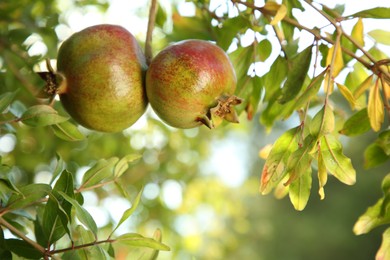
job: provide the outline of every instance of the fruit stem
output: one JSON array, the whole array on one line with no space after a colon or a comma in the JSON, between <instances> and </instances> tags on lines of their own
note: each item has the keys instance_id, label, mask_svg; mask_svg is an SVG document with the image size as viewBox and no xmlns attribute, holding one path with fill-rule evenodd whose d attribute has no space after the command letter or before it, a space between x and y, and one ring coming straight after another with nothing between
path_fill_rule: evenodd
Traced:
<instances>
[{"instance_id":1,"label":"fruit stem","mask_svg":"<svg viewBox=\"0 0 390 260\"><path fill-rule=\"evenodd\" d=\"M149 12L149 18L148 22L147 33L145 43L145 55L147 64L149 65L153 57L152 44L152 36L155 23L156 16L157 12L157 8L158 4L157 5L157 0L151 0L151 4Z\"/></svg>"}]
</instances>

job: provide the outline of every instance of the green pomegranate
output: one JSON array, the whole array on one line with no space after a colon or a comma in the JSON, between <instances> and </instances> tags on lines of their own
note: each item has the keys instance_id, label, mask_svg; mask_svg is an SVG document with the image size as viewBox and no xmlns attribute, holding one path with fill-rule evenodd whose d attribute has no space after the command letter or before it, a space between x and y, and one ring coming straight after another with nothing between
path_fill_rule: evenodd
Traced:
<instances>
[{"instance_id":1,"label":"green pomegranate","mask_svg":"<svg viewBox=\"0 0 390 260\"><path fill-rule=\"evenodd\" d=\"M236 77L234 69L226 53L218 46L209 42L201 40L186 40L169 46L160 52L152 61L146 75L146 90L149 101L153 109L159 117L169 125L178 128L192 128L203 124L211 128L218 124L224 119L233 122L238 122L238 118L233 106L241 103L241 100L233 95L236 87Z\"/></svg>"},{"instance_id":2,"label":"green pomegranate","mask_svg":"<svg viewBox=\"0 0 390 260\"><path fill-rule=\"evenodd\" d=\"M90 27L74 34L62 44L58 53L57 66L58 74L62 79L57 92L64 107L74 120L87 128L104 132L118 132L132 125L145 112L147 101L144 85L144 78L147 67L145 58L134 36L125 29L119 26L105 24Z\"/></svg>"}]
</instances>

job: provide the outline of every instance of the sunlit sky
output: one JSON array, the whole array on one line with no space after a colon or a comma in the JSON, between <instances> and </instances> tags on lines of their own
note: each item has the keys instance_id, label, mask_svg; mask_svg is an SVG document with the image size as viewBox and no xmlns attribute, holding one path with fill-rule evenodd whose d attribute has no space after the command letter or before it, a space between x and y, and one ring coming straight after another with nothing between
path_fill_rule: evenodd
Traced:
<instances>
[{"instance_id":1,"label":"sunlit sky","mask_svg":"<svg viewBox=\"0 0 390 260\"><path fill-rule=\"evenodd\" d=\"M65 40L73 33L81 30L89 26L104 23L118 24L126 28L140 39L144 39L146 34L147 17L140 18L138 14L140 10L144 9L146 15L148 10L147 1L135 1L109 0L110 6L106 13L102 13L96 8L88 8L86 12L72 8L72 1L64 0L58 0L63 18L67 25L61 25L55 29L60 40ZM233 135L223 141L216 141L212 147L210 160L205 165L205 172L213 172L227 185L233 187L240 186L246 179L248 172L248 164L245 152L250 144L242 135L238 137ZM105 209L115 209L114 211L108 210L104 211L98 205L98 201L94 192L88 192L84 195L89 202L87 209L95 216L99 226L106 224L111 218L118 222L122 213L117 210L130 207L130 202L120 198L108 198L102 202ZM175 209L181 205L182 199L182 187L175 181L168 180L160 187L154 183L146 185L143 197L153 199L160 195L168 208ZM332 7L337 4L345 4L345 13L350 14L362 10L380 6L390 7L390 0L349 0L327 1L318 1ZM325 19L320 18L314 11L296 17L301 23L311 26L323 27L329 23ZM0 153L6 153L12 151L16 141L14 135L5 135L0 138ZM29 50L30 54L43 54L47 51L45 46L39 41L39 37L34 36L28 40L32 46ZM388 30L390 26L390 21L378 21L368 19L365 23L365 33L375 28ZM258 63L256 71L259 75L266 73L273 61L279 53L279 49L275 48L267 62ZM183 15L193 15L195 11L193 4L183 1L177 1L179 12ZM182 227L192 227L188 223L194 216L183 216L177 220L178 229L185 233L196 232ZM217 13L226 12L226 0L213 0L210 5ZM119 229L118 233L135 229L135 221L129 221ZM249 45L253 39L254 31L248 31L242 42ZM305 40L311 43L312 39L310 35L303 32L301 36L303 45L307 44ZM37 181L42 181L50 178L50 173L44 172L37 176ZM200 223L207 224L203 219L213 213L204 208L204 214L200 214ZM144 117L132 127L139 129L147 123ZM141 148L145 145L142 138L133 138L142 141L133 143L132 147ZM159 0L170 14L170 0ZM350 30L355 21L345 22L345 30ZM275 37L268 38L275 47L279 45ZM77 176L82 176L83 171L89 168L81 168ZM265 1L255 1L256 5L262 6ZM312 8L305 6L308 11ZM385 49L385 45L380 47ZM238 138L242 142L237 142Z\"/></svg>"}]
</instances>

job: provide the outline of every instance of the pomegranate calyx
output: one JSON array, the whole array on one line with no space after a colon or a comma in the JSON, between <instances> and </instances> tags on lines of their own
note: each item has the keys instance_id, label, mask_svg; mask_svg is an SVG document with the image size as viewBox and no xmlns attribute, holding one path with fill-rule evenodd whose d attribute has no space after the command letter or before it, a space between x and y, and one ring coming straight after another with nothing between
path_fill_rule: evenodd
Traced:
<instances>
[{"instance_id":1,"label":"pomegranate calyx","mask_svg":"<svg viewBox=\"0 0 390 260\"><path fill-rule=\"evenodd\" d=\"M237 105L241 104L243 100L233 95L229 96L225 95L220 96L217 101L218 102L216 106L210 109L210 112L212 120L214 124L215 125L219 125L222 121L224 119L230 122L235 123L239 123L238 115L237 114L234 108L235 105Z\"/></svg>"}]
</instances>

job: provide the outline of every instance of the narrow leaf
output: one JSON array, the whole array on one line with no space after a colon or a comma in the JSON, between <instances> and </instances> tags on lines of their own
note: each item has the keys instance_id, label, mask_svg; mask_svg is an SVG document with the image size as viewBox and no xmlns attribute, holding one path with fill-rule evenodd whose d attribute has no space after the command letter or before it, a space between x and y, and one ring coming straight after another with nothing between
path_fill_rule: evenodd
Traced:
<instances>
[{"instance_id":1,"label":"narrow leaf","mask_svg":"<svg viewBox=\"0 0 390 260\"><path fill-rule=\"evenodd\" d=\"M353 115L344 123L343 127L339 132L344 135L351 136L355 136L360 135L370 130L371 128L370 122L368 116L367 108L364 108Z\"/></svg>"},{"instance_id":2,"label":"narrow leaf","mask_svg":"<svg viewBox=\"0 0 390 260\"><path fill-rule=\"evenodd\" d=\"M33 203L37 202L41 199L45 197L51 192L51 188L50 185L44 184L29 184L19 189L21 193L19 194L12 194L8 202L7 207L7 208L12 209L20 209L28 206Z\"/></svg>"},{"instance_id":3,"label":"narrow leaf","mask_svg":"<svg viewBox=\"0 0 390 260\"><path fill-rule=\"evenodd\" d=\"M294 107L294 109L298 109L304 107L307 103L307 102L311 100L313 96L315 96L318 92L324 79L324 76L327 71L326 69L314 78L312 80L308 86L303 92L296 100Z\"/></svg>"},{"instance_id":4,"label":"narrow leaf","mask_svg":"<svg viewBox=\"0 0 390 260\"><path fill-rule=\"evenodd\" d=\"M345 86L341 84L337 83L336 83L340 92L348 102L353 110L356 107L357 103L355 98L350 90Z\"/></svg>"},{"instance_id":5,"label":"narrow leaf","mask_svg":"<svg viewBox=\"0 0 390 260\"><path fill-rule=\"evenodd\" d=\"M51 245L62 237L66 234L71 235L70 230L68 227L71 217L71 209L72 205L68 202L60 197L57 192L61 191L67 194L72 197L74 196L73 177L71 173L65 170L64 170L54 186L53 191L49 198L49 199L44 208L44 211L42 219L43 227L43 232L45 236L47 243Z\"/></svg>"},{"instance_id":6,"label":"narrow leaf","mask_svg":"<svg viewBox=\"0 0 390 260\"><path fill-rule=\"evenodd\" d=\"M15 254L21 257L23 257L29 259L39 259L43 257L43 253L40 252L30 244L23 240L18 239L14 239L10 238L12 239L6 239L5 242L7 248Z\"/></svg>"},{"instance_id":7,"label":"narrow leaf","mask_svg":"<svg viewBox=\"0 0 390 260\"><path fill-rule=\"evenodd\" d=\"M46 105L37 105L29 108L24 112L21 118L21 120L24 124L35 127L40 126L44 126L56 124L63 122L68 120L69 118L58 115L57 111L50 106Z\"/></svg>"},{"instance_id":8,"label":"narrow leaf","mask_svg":"<svg viewBox=\"0 0 390 260\"><path fill-rule=\"evenodd\" d=\"M121 176L129 167L129 164L143 157L139 154L129 154L119 160L117 164L115 166L114 172L114 176L117 178Z\"/></svg>"},{"instance_id":9,"label":"narrow leaf","mask_svg":"<svg viewBox=\"0 0 390 260\"><path fill-rule=\"evenodd\" d=\"M364 28L362 18L359 18L355 25L354 26L351 33L351 37L355 39L354 40L361 46L364 46Z\"/></svg>"},{"instance_id":10,"label":"narrow leaf","mask_svg":"<svg viewBox=\"0 0 390 260\"><path fill-rule=\"evenodd\" d=\"M333 64L333 71L332 78L335 78L340 72L344 67L344 63L343 58L341 46L340 44L335 44L329 49L328 54L326 61L326 64L327 66ZM334 52L336 52L335 56L334 56ZM335 48L336 46L336 50Z\"/></svg>"},{"instance_id":11,"label":"narrow leaf","mask_svg":"<svg viewBox=\"0 0 390 260\"><path fill-rule=\"evenodd\" d=\"M310 46L294 57L293 57L289 64L288 63L289 69L287 79L282 89L282 93L278 100L282 104L287 102L293 99L300 91L302 87L307 73L311 62L312 52L312 46Z\"/></svg>"},{"instance_id":12,"label":"narrow leaf","mask_svg":"<svg viewBox=\"0 0 390 260\"><path fill-rule=\"evenodd\" d=\"M126 245L129 246L142 247L146 247L159 250L166 251L170 251L170 248L166 245L162 243L151 238L147 238L142 236L138 234L130 233L122 235L115 239L115 241Z\"/></svg>"},{"instance_id":13,"label":"narrow leaf","mask_svg":"<svg viewBox=\"0 0 390 260\"><path fill-rule=\"evenodd\" d=\"M286 16L287 12L287 7L283 4L281 4L278 9L273 19L270 23L270 25L275 25L277 24Z\"/></svg>"},{"instance_id":14,"label":"narrow leaf","mask_svg":"<svg viewBox=\"0 0 390 260\"><path fill-rule=\"evenodd\" d=\"M376 132L380 130L383 122L384 120L384 106L382 98L380 94L379 84L375 84L375 86L372 86L370 91L367 109L371 127Z\"/></svg>"},{"instance_id":15,"label":"narrow leaf","mask_svg":"<svg viewBox=\"0 0 390 260\"><path fill-rule=\"evenodd\" d=\"M352 165L350 158L346 157L342 152L342 145L333 135L327 135L322 137L320 142L322 155L324 160L327 171L333 175L342 182L348 185L353 185L356 181L356 174L355 170Z\"/></svg>"},{"instance_id":16,"label":"narrow leaf","mask_svg":"<svg viewBox=\"0 0 390 260\"><path fill-rule=\"evenodd\" d=\"M143 189L141 189L141 190L137 195L131 207L124 212L120 220L117 225L113 230L112 233L114 233L117 228L132 215L137 208L141 199L141 194L142 196Z\"/></svg>"},{"instance_id":17,"label":"narrow leaf","mask_svg":"<svg viewBox=\"0 0 390 260\"><path fill-rule=\"evenodd\" d=\"M296 138L300 132L298 127L289 130L279 137L277 141L275 142L265 163L264 167L262 171L260 189L261 194L267 194L282 180L286 173L287 163L290 156L292 152L298 148L298 144Z\"/></svg>"},{"instance_id":18,"label":"narrow leaf","mask_svg":"<svg viewBox=\"0 0 390 260\"><path fill-rule=\"evenodd\" d=\"M372 18L377 18L381 19L390 18L390 8L382 7L376 7L378 8L374 8L366 10L361 11L354 14L350 15L350 17Z\"/></svg>"},{"instance_id":19,"label":"narrow leaf","mask_svg":"<svg viewBox=\"0 0 390 260\"><path fill-rule=\"evenodd\" d=\"M50 183L51 185L57 177L62 173L66 166L64 161L60 155L58 154L56 154L56 158L57 162L54 170L53 171L52 175L53 175L51 180Z\"/></svg>"},{"instance_id":20,"label":"narrow leaf","mask_svg":"<svg viewBox=\"0 0 390 260\"><path fill-rule=\"evenodd\" d=\"M97 237L97 226L91 215L88 212L88 211L83 208L77 201L61 191L58 191L59 194L73 206L76 212L76 215L80 222L93 232L94 236Z\"/></svg>"},{"instance_id":21,"label":"narrow leaf","mask_svg":"<svg viewBox=\"0 0 390 260\"><path fill-rule=\"evenodd\" d=\"M4 111L11 103L15 97L17 92L16 91L14 92L6 92L0 95L0 113L4 112Z\"/></svg>"},{"instance_id":22,"label":"narrow leaf","mask_svg":"<svg viewBox=\"0 0 390 260\"><path fill-rule=\"evenodd\" d=\"M80 141L84 139L86 139L85 138L84 134L80 132L80 131L75 125L68 121L67 121L56 124L51 125L53 131L56 136L66 141Z\"/></svg>"},{"instance_id":23,"label":"narrow leaf","mask_svg":"<svg viewBox=\"0 0 390 260\"><path fill-rule=\"evenodd\" d=\"M83 188L87 188L95 185L99 183L103 180L109 177L113 176L113 169L114 165L118 162L118 158L114 157L111 158L107 160L103 159L101 159L91 168L84 174L81 187Z\"/></svg>"},{"instance_id":24,"label":"narrow leaf","mask_svg":"<svg viewBox=\"0 0 390 260\"><path fill-rule=\"evenodd\" d=\"M371 87L373 86L373 81L372 83L373 75L372 75L368 77L355 89L354 94L355 99L357 99L367 90Z\"/></svg>"}]
</instances>

